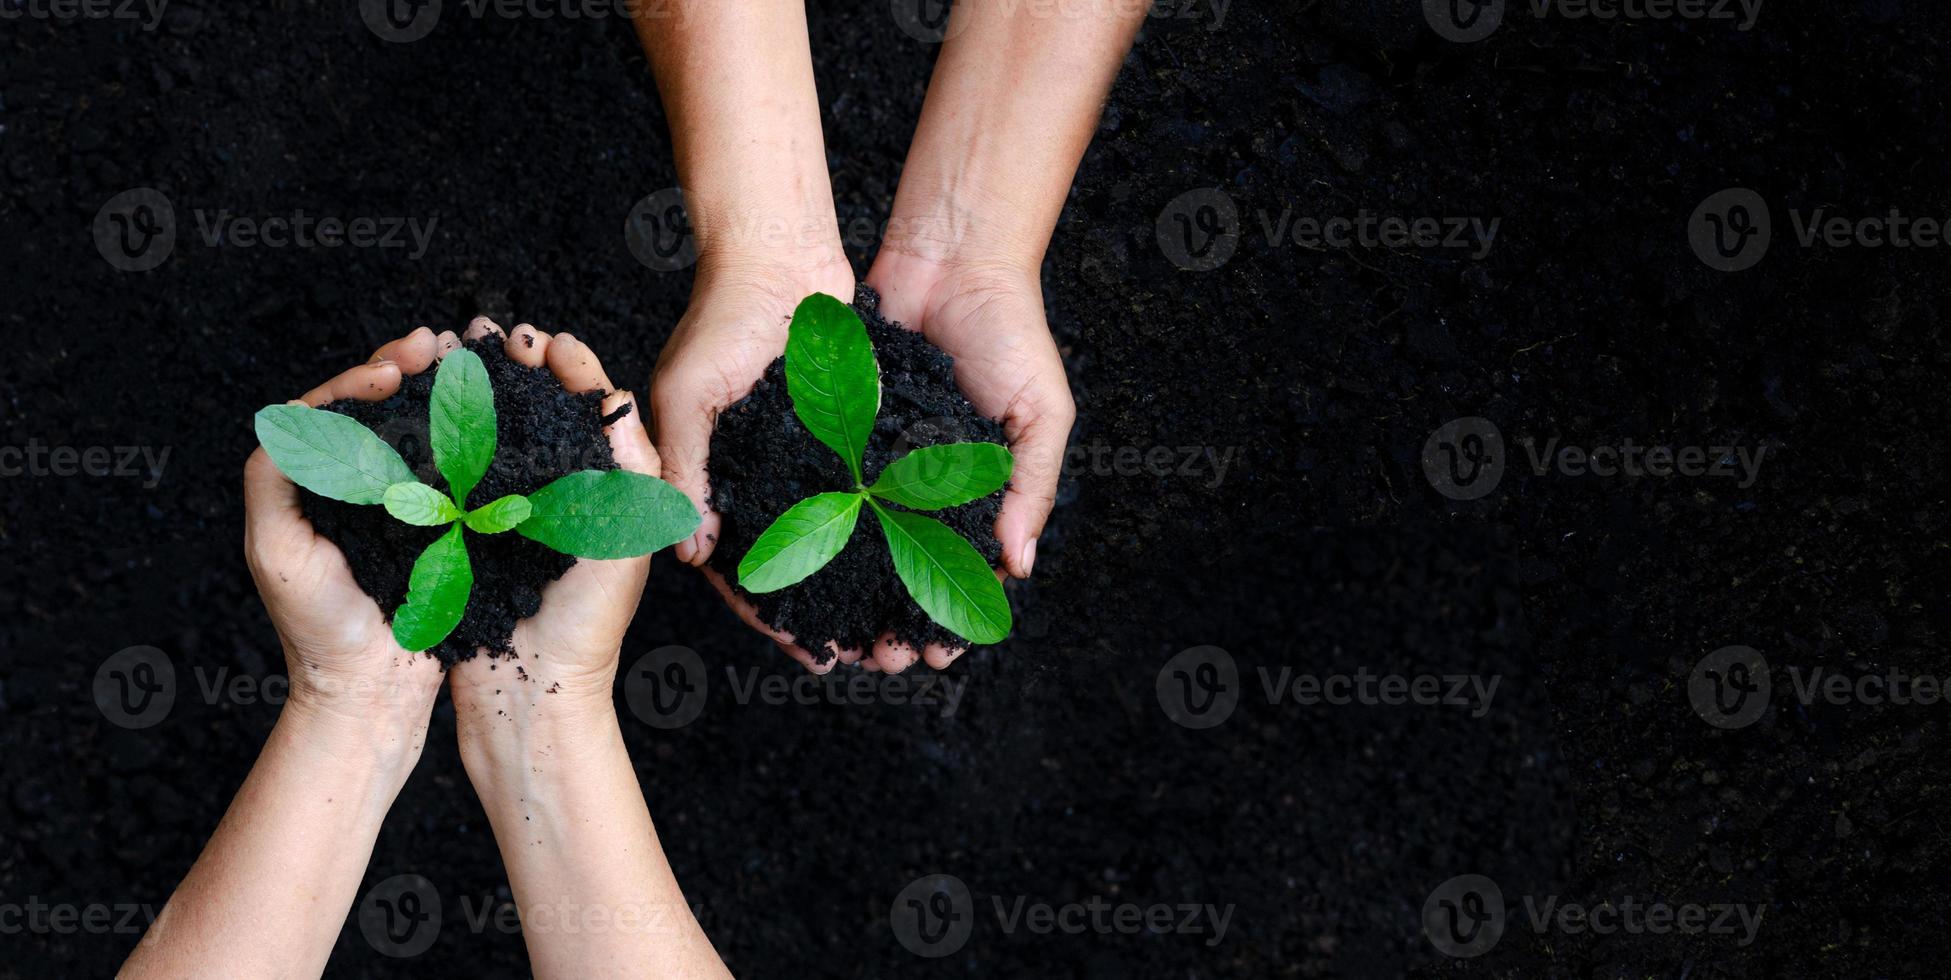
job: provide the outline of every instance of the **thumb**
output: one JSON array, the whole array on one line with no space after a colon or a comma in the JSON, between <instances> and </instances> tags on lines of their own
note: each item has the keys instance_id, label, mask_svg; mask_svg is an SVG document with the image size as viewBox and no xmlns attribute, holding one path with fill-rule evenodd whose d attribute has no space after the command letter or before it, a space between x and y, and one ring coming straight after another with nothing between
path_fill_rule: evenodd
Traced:
<instances>
[{"instance_id":1,"label":"thumb","mask_svg":"<svg viewBox=\"0 0 1951 980\"><path fill-rule=\"evenodd\" d=\"M1060 403L1009 426L1012 452L1015 462L995 532L1002 545L1004 568L1015 578L1029 578L1034 564L1037 541L1053 508L1069 434L1076 414L1067 392Z\"/></svg>"},{"instance_id":2,"label":"thumb","mask_svg":"<svg viewBox=\"0 0 1951 980\"><path fill-rule=\"evenodd\" d=\"M721 519L706 504L709 486L707 468L709 446L716 415L708 399L681 381L666 376L653 382L652 402L656 452L662 463L663 478L689 497L703 516L699 527L690 538L675 545L674 554L679 561L701 567L709 557L718 535Z\"/></svg>"}]
</instances>

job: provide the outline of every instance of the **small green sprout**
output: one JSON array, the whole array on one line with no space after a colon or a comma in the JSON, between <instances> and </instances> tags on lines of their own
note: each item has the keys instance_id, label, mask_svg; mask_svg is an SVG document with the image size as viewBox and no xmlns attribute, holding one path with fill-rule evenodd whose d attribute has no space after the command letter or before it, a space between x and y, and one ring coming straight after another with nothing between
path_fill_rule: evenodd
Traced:
<instances>
[{"instance_id":1,"label":"small green sprout","mask_svg":"<svg viewBox=\"0 0 1951 980\"><path fill-rule=\"evenodd\" d=\"M865 485L862 457L880 406L880 380L873 348L863 323L850 307L829 295L815 293L801 302L792 318L786 352L786 386L796 414L810 433L836 452L847 465L855 485L852 490L816 494L786 509L754 542L737 567L739 584L750 592L765 593L796 584L826 565L843 550L854 531L862 505L872 509L886 538L896 572L917 604L939 625L974 643L996 643L1007 635L1013 623L1009 604L994 570L967 540L938 520L885 504L929 512L968 503L1002 488L1011 473L1014 459L1005 447L989 443L962 443L918 448L887 465L872 485Z\"/></svg>"},{"instance_id":2,"label":"small green sprout","mask_svg":"<svg viewBox=\"0 0 1951 980\"><path fill-rule=\"evenodd\" d=\"M557 551L582 558L611 559L648 555L693 533L701 519L687 497L664 481L635 472L586 470L567 474L529 495L506 495L469 511L466 500L489 470L497 445L497 420L491 384L480 356L463 348L440 361L431 395L428 432L436 467L452 491L451 496L419 481L400 455L366 426L347 416L305 406L273 404L255 414L256 435L275 464L295 483L322 496L355 504L380 505L405 524L427 527L452 526L419 555L411 571L407 599L393 615L392 633L403 648L419 653L446 638L462 620L473 585L473 573L462 530L492 535L512 530Z\"/></svg>"}]
</instances>

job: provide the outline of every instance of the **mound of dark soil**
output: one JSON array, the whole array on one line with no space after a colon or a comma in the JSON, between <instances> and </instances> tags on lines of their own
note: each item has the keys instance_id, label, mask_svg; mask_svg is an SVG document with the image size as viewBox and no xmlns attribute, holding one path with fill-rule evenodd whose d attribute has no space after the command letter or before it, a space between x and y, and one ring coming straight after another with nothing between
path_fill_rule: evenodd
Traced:
<instances>
[{"instance_id":1,"label":"mound of dark soil","mask_svg":"<svg viewBox=\"0 0 1951 980\"><path fill-rule=\"evenodd\" d=\"M531 368L508 358L498 337L467 343L484 361L492 384L499 430L496 453L487 473L469 497L472 506L511 494L529 494L559 477L578 470L617 468L602 428L599 393L570 394L546 368ZM492 535L468 533L466 542L476 581L464 617L453 633L431 651L446 666L472 658L478 650L512 656L511 635L517 621L537 613L543 588L570 568L576 559L511 532ZM348 504L303 491L305 512L319 532L341 547L360 586L390 613L405 601L412 565L422 550L447 529L404 525L380 507ZM383 402L337 401L324 407L361 421L397 448L422 481L446 493L449 486L434 466L427 438L429 404L435 371L406 378L399 393Z\"/></svg>"},{"instance_id":2,"label":"mound of dark soil","mask_svg":"<svg viewBox=\"0 0 1951 980\"><path fill-rule=\"evenodd\" d=\"M773 361L753 392L721 415L710 447L711 501L724 523L709 563L734 584L737 565L755 539L783 512L809 495L851 487L852 478L842 458L808 432L795 415L786 389L783 357ZM885 629L917 649L932 641L963 647L968 643L933 622L913 601L893 568L886 542L871 515L863 515L849 544L833 561L795 586L762 595L734 589L755 603L762 617L822 660L832 657L826 642L867 650ZM864 474L870 485L883 467L912 449L957 442L1004 442L1001 425L980 415L954 385L953 359L918 333L880 317L876 292L861 284L854 306L866 325L881 372L882 404L865 456ZM969 539L992 565L1000 561L1001 547L993 532L1003 491L969 504L930 513Z\"/></svg>"}]
</instances>

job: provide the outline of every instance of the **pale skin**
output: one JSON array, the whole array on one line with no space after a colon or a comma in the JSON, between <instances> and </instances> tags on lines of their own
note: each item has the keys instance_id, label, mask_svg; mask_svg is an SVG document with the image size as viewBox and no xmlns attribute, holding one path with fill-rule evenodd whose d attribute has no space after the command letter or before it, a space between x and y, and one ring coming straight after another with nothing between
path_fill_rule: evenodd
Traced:
<instances>
[{"instance_id":1,"label":"pale skin","mask_svg":"<svg viewBox=\"0 0 1951 980\"><path fill-rule=\"evenodd\" d=\"M264 750L202 854L120 972L126 977L319 976L353 906L382 820L418 759L439 685L450 679L464 764L490 818L510 879L535 975L547 978L654 976L717 978L730 976L690 911L662 852L622 739L610 691L623 635L640 599L650 560L580 561L544 591L541 611L518 624L513 642L529 680L479 658L443 675L434 659L400 649L379 606L359 588L338 548L315 533L300 509L298 491L259 448L245 465L247 561L285 651L292 690ZM382 400L461 343L455 333L422 329L382 347L368 364L346 371L298 400L315 407L342 398ZM604 415L636 399L614 389L592 351L567 333L551 336L525 324L509 331L477 318L466 336L504 336L505 350L521 363L549 369L570 391L605 391ZM619 467L657 476L661 466L637 411L605 428Z\"/></svg>"},{"instance_id":2,"label":"pale skin","mask_svg":"<svg viewBox=\"0 0 1951 980\"><path fill-rule=\"evenodd\" d=\"M996 528L1006 575L1027 579L1035 565L1036 543L1052 509L1075 408L1058 351L1047 326L1040 284L1040 265L1065 198L1120 63L1147 11L1144 5L1101 0L1042 7L964 1L955 6L878 256L865 280L881 294L883 315L911 326L956 358L957 383L978 411L1001 420L1017 464ZM698 533L675 548L678 560L700 567L740 617L813 672L826 672L837 662L897 673L920 661L942 670L964 651L937 644L917 652L885 631L869 650L831 650L824 662L769 625L708 566L722 520L708 509L708 445L717 414L747 394L785 346L787 322L799 299L816 290L850 301L854 274L839 241L802 3L797 0L679 0L636 22L662 94L699 257L691 304L661 355L652 385L655 440L669 479L706 513Z\"/></svg>"}]
</instances>

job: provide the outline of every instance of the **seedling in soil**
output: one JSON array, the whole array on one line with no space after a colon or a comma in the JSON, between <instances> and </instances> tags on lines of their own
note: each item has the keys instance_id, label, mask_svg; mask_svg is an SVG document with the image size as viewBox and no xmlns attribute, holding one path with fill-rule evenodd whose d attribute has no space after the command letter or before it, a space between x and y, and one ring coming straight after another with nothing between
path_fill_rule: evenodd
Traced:
<instances>
[{"instance_id":1,"label":"seedling in soil","mask_svg":"<svg viewBox=\"0 0 1951 980\"><path fill-rule=\"evenodd\" d=\"M512 531L557 551L580 558L615 559L648 555L693 533L701 519L687 497L664 481L635 472L586 470L567 474L528 495L508 495L469 510L468 497L487 472L497 449L497 421L491 384L480 356L463 348L451 352L440 362L431 393L428 436L436 466L452 495L420 482L397 451L364 425L345 415L300 405L272 405L255 414L256 435L276 466L295 483L321 496L360 505L380 505L401 522L422 527L452 526L419 555L411 571L407 599L392 616L393 635L403 648L417 652L432 648L452 632L464 616L474 580L463 530L485 535Z\"/></svg>"},{"instance_id":2,"label":"seedling in soil","mask_svg":"<svg viewBox=\"0 0 1951 980\"><path fill-rule=\"evenodd\" d=\"M877 361L863 322L850 307L829 295L815 293L800 303L790 323L785 369L788 392L796 414L808 431L843 458L853 479L854 489L816 494L785 510L754 542L738 565L739 584L749 592L767 593L796 584L822 568L845 548L864 505L873 511L886 538L895 568L913 600L935 623L974 643L996 643L1007 635L1013 623L1008 601L992 568L971 543L942 522L912 511L935 511L976 501L1003 487L1013 468L1013 458L1005 447L991 443L959 443L918 448L887 465L871 486L864 483L863 454L880 407L881 388Z\"/></svg>"}]
</instances>

